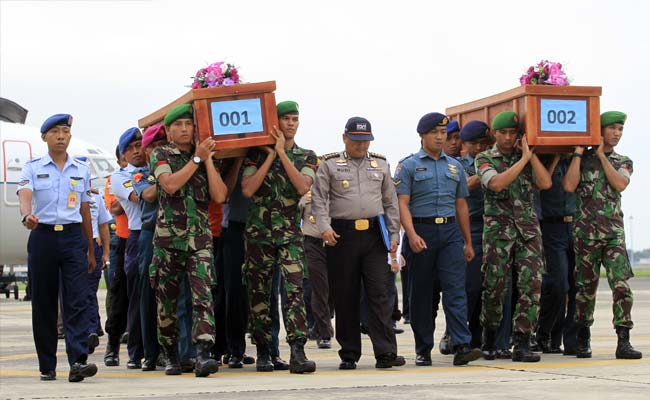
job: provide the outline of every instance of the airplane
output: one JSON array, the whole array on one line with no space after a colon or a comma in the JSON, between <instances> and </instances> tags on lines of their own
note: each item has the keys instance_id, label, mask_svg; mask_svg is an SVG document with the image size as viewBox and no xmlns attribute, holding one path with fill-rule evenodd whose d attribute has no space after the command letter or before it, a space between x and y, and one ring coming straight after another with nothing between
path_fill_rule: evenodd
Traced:
<instances>
[{"instance_id":1,"label":"airplane","mask_svg":"<svg viewBox=\"0 0 650 400\"><path fill-rule=\"evenodd\" d=\"M7 118L7 113L4 106L6 103L0 102L0 175L0 265L27 265L27 243L29 231L22 226L18 198L16 191L22 169L27 161L47 154L47 146L41 137L40 129L20 123L7 121L17 121L21 122L21 118ZM86 156L91 172L91 178L92 186L98 188L102 191L107 178L117 167L117 163L114 153L107 152L99 147L76 137L74 131L67 151L72 157Z\"/></svg>"}]
</instances>

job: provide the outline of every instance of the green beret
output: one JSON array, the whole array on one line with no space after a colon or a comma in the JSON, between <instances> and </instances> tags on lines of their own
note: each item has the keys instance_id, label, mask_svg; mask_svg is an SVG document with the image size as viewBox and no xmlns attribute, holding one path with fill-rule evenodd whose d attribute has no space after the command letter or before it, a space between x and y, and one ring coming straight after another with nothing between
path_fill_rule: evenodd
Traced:
<instances>
[{"instance_id":1,"label":"green beret","mask_svg":"<svg viewBox=\"0 0 650 400\"><path fill-rule=\"evenodd\" d=\"M609 111L601 114L600 119L601 127L605 127L617 123L624 124L627 117L625 113L617 111Z\"/></svg>"},{"instance_id":2,"label":"green beret","mask_svg":"<svg viewBox=\"0 0 650 400\"><path fill-rule=\"evenodd\" d=\"M287 114L299 114L299 108L298 104L294 101L284 101L277 104L277 113L278 117L280 117Z\"/></svg>"},{"instance_id":3,"label":"green beret","mask_svg":"<svg viewBox=\"0 0 650 400\"><path fill-rule=\"evenodd\" d=\"M175 121L182 118L186 118L193 119L193 110L191 104L184 104L177 106L170 110L164 118L164 125L169 126Z\"/></svg>"},{"instance_id":4,"label":"green beret","mask_svg":"<svg viewBox=\"0 0 650 400\"><path fill-rule=\"evenodd\" d=\"M519 119L516 113L511 111L505 111L496 115L492 122L492 129L499 130L509 128L519 128Z\"/></svg>"}]
</instances>

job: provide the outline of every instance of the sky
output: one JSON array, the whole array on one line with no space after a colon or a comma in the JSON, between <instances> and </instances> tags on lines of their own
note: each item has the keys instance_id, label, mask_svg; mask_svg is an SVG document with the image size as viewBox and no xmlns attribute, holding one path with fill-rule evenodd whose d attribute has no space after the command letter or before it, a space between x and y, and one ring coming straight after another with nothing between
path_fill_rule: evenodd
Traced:
<instances>
[{"instance_id":1,"label":"sky","mask_svg":"<svg viewBox=\"0 0 650 400\"><path fill-rule=\"evenodd\" d=\"M0 96L15 101L29 110L27 123L38 127L50 114L69 113L74 116L73 134L112 152L120 134L146 115L186 93L196 70L219 60L237 65L244 82L277 81L276 100L297 100L301 111L297 144L322 154L343 149L341 134L348 117L363 116L371 122L375 138L370 150L385 154L393 166L404 157L418 150L417 122L422 115L518 87L520 74L543 58L562 63L572 85L602 86L601 111L618 110L628 113L624 136L616 151L634 159L634 175L623 197L628 249L650 248L650 208L645 205L650 193L648 183L650 137L644 121L650 88L649 2L630 0L625 2L552 0L542 2L457 0L451 1L262 1L246 0L226 1L122 0L30 1L0 0Z\"/></svg>"}]
</instances>

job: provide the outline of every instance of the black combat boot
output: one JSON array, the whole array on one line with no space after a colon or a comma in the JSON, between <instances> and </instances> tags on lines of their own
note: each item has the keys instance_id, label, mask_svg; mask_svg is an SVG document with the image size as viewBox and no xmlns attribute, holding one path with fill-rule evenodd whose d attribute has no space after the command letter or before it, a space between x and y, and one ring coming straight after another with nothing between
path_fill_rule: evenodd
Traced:
<instances>
[{"instance_id":1,"label":"black combat boot","mask_svg":"<svg viewBox=\"0 0 650 400\"><path fill-rule=\"evenodd\" d=\"M166 375L181 375L182 373L181 365L180 363L177 344L172 345L164 347L164 352L166 357L165 372Z\"/></svg>"},{"instance_id":2,"label":"black combat boot","mask_svg":"<svg viewBox=\"0 0 650 400\"><path fill-rule=\"evenodd\" d=\"M196 354L197 352L196 362L194 370L196 377L206 377L212 374L217 372L219 367L218 362L214 359L210 357L210 350L212 346L211 343L203 341L198 341L196 345Z\"/></svg>"},{"instance_id":3,"label":"black combat boot","mask_svg":"<svg viewBox=\"0 0 650 400\"><path fill-rule=\"evenodd\" d=\"M576 358L592 358L592 352L590 346L590 328L586 326L579 327L577 332L576 351Z\"/></svg>"},{"instance_id":4,"label":"black combat boot","mask_svg":"<svg viewBox=\"0 0 650 400\"><path fill-rule=\"evenodd\" d=\"M537 354L533 353L530 348L530 336L526 334L520 333L515 333L515 342L512 355L512 362L536 362L540 361L541 357Z\"/></svg>"},{"instance_id":5,"label":"black combat boot","mask_svg":"<svg viewBox=\"0 0 650 400\"><path fill-rule=\"evenodd\" d=\"M642 359L642 352L635 350L629 341L629 332L630 328L621 326L617 326L616 331L618 338L618 342L616 350L616 359Z\"/></svg>"},{"instance_id":6,"label":"black combat boot","mask_svg":"<svg viewBox=\"0 0 650 400\"><path fill-rule=\"evenodd\" d=\"M118 340L117 343L111 343L110 340L107 344L105 353L104 357L104 361L105 365L109 367L114 366L119 366L119 351L120 345Z\"/></svg>"},{"instance_id":7,"label":"black combat boot","mask_svg":"<svg viewBox=\"0 0 650 400\"><path fill-rule=\"evenodd\" d=\"M483 342L481 350L483 354L483 358L486 360L494 360L496 357L496 331L492 330L484 329L483 332Z\"/></svg>"},{"instance_id":8,"label":"black combat boot","mask_svg":"<svg viewBox=\"0 0 650 400\"><path fill-rule=\"evenodd\" d=\"M304 350L304 343L301 341L296 341L290 345L291 352L290 359L290 373L294 373L298 374L309 373L314 372L316 368L315 362L307 359Z\"/></svg>"},{"instance_id":9,"label":"black combat boot","mask_svg":"<svg viewBox=\"0 0 650 400\"><path fill-rule=\"evenodd\" d=\"M271 363L270 351L267 344L256 344L257 350L256 370L259 372L271 372L274 370L274 366L272 362Z\"/></svg>"},{"instance_id":10,"label":"black combat boot","mask_svg":"<svg viewBox=\"0 0 650 400\"><path fill-rule=\"evenodd\" d=\"M465 365L480 358L482 354L481 350L477 348L472 349L469 345L458 345L460 346L455 346L454 350L455 356L454 354L453 365L457 366Z\"/></svg>"}]
</instances>

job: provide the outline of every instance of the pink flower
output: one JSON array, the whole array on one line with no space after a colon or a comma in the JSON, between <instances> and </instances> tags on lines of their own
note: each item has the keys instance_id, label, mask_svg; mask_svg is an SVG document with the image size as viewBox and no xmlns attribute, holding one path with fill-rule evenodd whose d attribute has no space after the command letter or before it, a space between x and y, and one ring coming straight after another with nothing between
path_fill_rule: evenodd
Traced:
<instances>
[{"instance_id":1,"label":"pink flower","mask_svg":"<svg viewBox=\"0 0 650 400\"><path fill-rule=\"evenodd\" d=\"M197 80L195 80L192 85L191 88L193 89L197 89L202 87L201 82Z\"/></svg>"}]
</instances>

